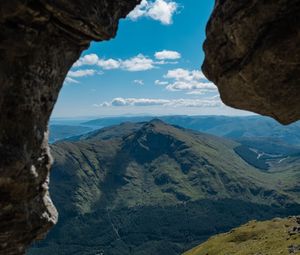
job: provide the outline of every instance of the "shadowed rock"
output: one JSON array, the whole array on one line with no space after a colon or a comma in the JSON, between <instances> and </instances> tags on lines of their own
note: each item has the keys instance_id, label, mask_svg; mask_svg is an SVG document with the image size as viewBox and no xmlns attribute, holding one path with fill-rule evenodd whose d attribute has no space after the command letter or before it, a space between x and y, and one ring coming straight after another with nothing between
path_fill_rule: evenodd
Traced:
<instances>
[{"instance_id":1,"label":"shadowed rock","mask_svg":"<svg viewBox=\"0 0 300 255\"><path fill-rule=\"evenodd\" d=\"M28 0L8 0L0 3L0 159L0 255L23 254L26 247L35 239L43 237L44 233L57 221L57 213L48 195L48 178L51 161L48 145L47 123L65 77L69 69L92 40L107 40L115 36L119 19L126 16L140 0ZM283 123L289 123L300 118L299 66L300 8L300 0L234 1L218 0L208 27L205 49L207 56L203 69L206 75L219 86L223 101L234 107L250 110L274 117Z\"/></svg>"},{"instance_id":2,"label":"shadowed rock","mask_svg":"<svg viewBox=\"0 0 300 255\"><path fill-rule=\"evenodd\" d=\"M216 4L207 27L207 37L204 47L206 57L203 67L204 74L218 86L224 103L235 108L248 110L275 118L283 124L287 124L300 119L300 4L300 0L281 0L275 1L271 0L263 1L258 0L242 1L216 0Z\"/></svg>"},{"instance_id":3,"label":"shadowed rock","mask_svg":"<svg viewBox=\"0 0 300 255\"><path fill-rule=\"evenodd\" d=\"M69 1L63 0L12 0L1 2L0 7L0 123L0 255L24 254L26 248L34 239L41 238L57 220L57 213L48 194L48 179L51 162L51 157L49 153L47 123L65 77L72 64L78 59L82 51L88 47L91 40L107 40L115 36L119 19L124 17L141 1L137 0L88 0L84 1L78 0Z\"/></svg>"}]
</instances>

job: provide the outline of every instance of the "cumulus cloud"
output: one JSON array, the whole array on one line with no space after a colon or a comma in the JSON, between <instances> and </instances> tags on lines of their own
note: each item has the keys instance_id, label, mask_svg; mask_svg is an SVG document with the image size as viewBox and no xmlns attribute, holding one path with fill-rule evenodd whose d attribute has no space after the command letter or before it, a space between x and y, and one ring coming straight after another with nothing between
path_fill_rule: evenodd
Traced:
<instances>
[{"instance_id":1,"label":"cumulus cloud","mask_svg":"<svg viewBox=\"0 0 300 255\"><path fill-rule=\"evenodd\" d=\"M103 59L99 58L96 54L89 54L80 58L73 66L73 67L90 66L98 66L106 70L115 69L119 68L120 66L120 62L119 60L111 59L112 58L105 60L107 59Z\"/></svg>"},{"instance_id":2,"label":"cumulus cloud","mask_svg":"<svg viewBox=\"0 0 300 255\"><path fill-rule=\"evenodd\" d=\"M154 62L152 59L148 58L141 54L137 55L137 56L127 60L122 61L121 63L121 67L124 71L125 70L133 72L138 71L142 71L149 70L154 68Z\"/></svg>"},{"instance_id":3,"label":"cumulus cloud","mask_svg":"<svg viewBox=\"0 0 300 255\"><path fill-rule=\"evenodd\" d=\"M144 85L144 81L142 80L134 80L133 82L138 85Z\"/></svg>"},{"instance_id":4,"label":"cumulus cloud","mask_svg":"<svg viewBox=\"0 0 300 255\"><path fill-rule=\"evenodd\" d=\"M73 78L79 78L88 76L92 76L96 74L101 74L101 72L97 72L96 70L92 69L79 69L81 70L72 71L72 70L68 72L67 77L66 77L64 82L65 84L76 83L81 83L77 80Z\"/></svg>"},{"instance_id":5,"label":"cumulus cloud","mask_svg":"<svg viewBox=\"0 0 300 255\"><path fill-rule=\"evenodd\" d=\"M155 106L176 107L197 107L201 108L206 107L219 107L223 105L219 98L211 97L213 98L201 99L163 99L141 98L126 98L118 97L109 102L105 102L101 104L94 104L95 107L107 107L111 106L115 107L134 106L140 107L151 106Z\"/></svg>"},{"instance_id":6,"label":"cumulus cloud","mask_svg":"<svg viewBox=\"0 0 300 255\"><path fill-rule=\"evenodd\" d=\"M206 80L206 79L204 75L201 71L195 70L191 71L184 69L180 68L176 68L178 69L169 70L165 76L164 77L169 79L182 80L190 81L195 80Z\"/></svg>"},{"instance_id":7,"label":"cumulus cloud","mask_svg":"<svg viewBox=\"0 0 300 255\"><path fill-rule=\"evenodd\" d=\"M75 67L79 67L85 65L96 65L99 60L98 56L95 54L89 54L87 55L86 55L82 57L78 60L77 60L73 66Z\"/></svg>"},{"instance_id":8,"label":"cumulus cloud","mask_svg":"<svg viewBox=\"0 0 300 255\"><path fill-rule=\"evenodd\" d=\"M146 16L147 16L147 12L149 8L149 4L147 0L141 0L143 1L139 4L141 5L136 6L136 8L132 11L129 13L127 17L130 18L130 19L135 21L141 17Z\"/></svg>"},{"instance_id":9,"label":"cumulus cloud","mask_svg":"<svg viewBox=\"0 0 300 255\"><path fill-rule=\"evenodd\" d=\"M77 84L80 82L72 78L67 76L65 79L64 83L67 84L71 84L72 83Z\"/></svg>"},{"instance_id":10,"label":"cumulus cloud","mask_svg":"<svg viewBox=\"0 0 300 255\"><path fill-rule=\"evenodd\" d=\"M117 107L126 106L148 106L163 105L169 102L169 100L162 99L158 99L140 98L127 98L117 97L119 98L115 98L110 102L105 102L101 104L94 106L102 107L113 106Z\"/></svg>"},{"instance_id":11,"label":"cumulus cloud","mask_svg":"<svg viewBox=\"0 0 300 255\"><path fill-rule=\"evenodd\" d=\"M180 53L174 51L170 51L165 50L157 53L155 55L159 61L156 61L142 54L139 54L131 58L125 59L115 59L111 58L107 59L101 58L95 54L86 55L82 57L74 64L73 68L78 68L84 66L88 66L99 67L104 70L108 70L119 69L127 71L134 72L150 70L154 68L159 65L175 64L178 62L170 62L164 61L168 59L172 60L180 58Z\"/></svg>"},{"instance_id":12,"label":"cumulus cloud","mask_svg":"<svg viewBox=\"0 0 300 255\"><path fill-rule=\"evenodd\" d=\"M174 60L179 59L181 58L181 54L179 52L175 51L163 50L164 51L156 52L155 54L155 58L159 60Z\"/></svg>"},{"instance_id":13,"label":"cumulus cloud","mask_svg":"<svg viewBox=\"0 0 300 255\"><path fill-rule=\"evenodd\" d=\"M96 70L92 69L85 69L83 70L69 71L67 77L75 78L88 76L94 76L92 75L96 74Z\"/></svg>"},{"instance_id":14,"label":"cumulus cloud","mask_svg":"<svg viewBox=\"0 0 300 255\"><path fill-rule=\"evenodd\" d=\"M191 95L202 95L206 93L207 91L200 89L202 90L198 89L200 90L195 90L186 92L186 94Z\"/></svg>"},{"instance_id":15,"label":"cumulus cloud","mask_svg":"<svg viewBox=\"0 0 300 255\"><path fill-rule=\"evenodd\" d=\"M173 20L173 16L176 12L178 10L179 6L175 1L167 0L157 0L153 1L147 0L143 0L140 5L138 5L132 12L131 11L127 17L134 21L135 21L142 17L146 17L159 21L164 25L168 25L172 24Z\"/></svg>"},{"instance_id":16,"label":"cumulus cloud","mask_svg":"<svg viewBox=\"0 0 300 255\"><path fill-rule=\"evenodd\" d=\"M212 83L207 80L201 71L196 70L192 70L192 71L180 68L176 68L178 69L169 70L165 76L164 74L165 81L157 81L156 84L161 85L165 85L167 90L172 91L184 91L188 94L198 95L203 94L208 92L212 92L216 90L216 86Z\"/></svg>"},{"instance_id":17,"label":"cumulus cloud","mask_svg":"<svg viewBox=\"0 0 300 255\"><path fill-rule=\"evenodd\" d=\"M216 90L216 88L214 84L210 82L189 81L188 81L176 81L166 86L167 90L174 91L188 91L188 93L195 92L193 93L194 95L196 91L198 92L202 90L206 91L209 90Z\"/></svg>"},{"instance_id":18,"label":"cumulus cloud","mask_svg":"<svg viewBox=\"0 0 300 255\"><path fill-rule=\"evenodd\" d=\"M111 58L106 60L104 59L99 59L97 63L98 66L106 70L117 69L121 66L121 64L119 60L111 59Z\"/></svg>"}]
</instances>

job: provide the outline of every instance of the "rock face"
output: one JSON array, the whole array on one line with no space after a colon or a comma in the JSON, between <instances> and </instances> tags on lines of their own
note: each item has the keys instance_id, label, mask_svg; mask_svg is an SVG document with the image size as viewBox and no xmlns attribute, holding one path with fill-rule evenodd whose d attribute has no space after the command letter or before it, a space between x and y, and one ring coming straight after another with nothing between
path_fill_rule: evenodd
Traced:
<instances>
[{"instance_id":1,"label":"rock face","mask_svg":"<svg viewBox=\"0 0 300 255\"><path fill-rule=\"evenodd\" d=\"M72 1L62 0L12 0L1 2L0 7L0 139L0 255L24 254L26 248L34 239L41 238L57 220L57 213L48 194L48 177L51 164L51 157L49 153L47 128L48 120L65 77L72 64L78 59L82 51L88 47L91 40L100 41L110 39L115 35L119 19L126 16L141 0L76 0Z\"/></svg>"},{"instance_id":2,"label":"rock face","mask_svg":"<svg viewBox=\"0 0 300 255\"><path fill-rule=\"evenodd\" d=\"M207 27L207 39L204 45L206 57L203 67L203 71L207 77L217 85L220 91L222 100L228 105L236 108L248 110L273 117L282 123L287 124L300 119L300 4L300 0L268 0L264 1L258 0L242 1L216 0L215 7Z\"/></svg>"}]
</instances>

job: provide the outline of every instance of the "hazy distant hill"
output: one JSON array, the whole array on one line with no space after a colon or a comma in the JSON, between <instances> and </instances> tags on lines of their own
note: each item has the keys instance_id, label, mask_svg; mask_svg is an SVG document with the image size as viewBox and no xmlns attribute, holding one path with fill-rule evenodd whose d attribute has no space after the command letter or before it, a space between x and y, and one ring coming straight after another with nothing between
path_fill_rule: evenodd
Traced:
<instances>
[{"instance_id":1,"label":"hazy distant hill","mask_svg":"<svg viewBox=\"0 0 300 255\"><path fill-rule=\"evenodd\" d=\"M47 239L30 250L29 254L88 255L92 254L119 255L136 254L140 255L163 254L169 255L180 254L217 233L223 232L253 219L268 219L273 217L300 213L299 198L300 189L298 185L300 178L299 173L300 161L297 155L288 159L290 164L283 163L266 173L254 167L240 157L236 150L242 144L222 138L166 124L158 120L154 120L148 123L125 123L121 125L102 129L76 138L72 141L58 142L51 147L55 160L51 176L51 189L52 197L60 213L60 222L51 232Z\"/></svg>"},{"instance_id":2,"label":"hazy distant hill","mask_svg":"<svg viewBox=\"0 0 300 255\"><path fill-rule=\"evenodd\" d=\"M66 138L78 135L89 132L93 130L91 127L82 126L70 125L50 125L49 130L50 128L49 142L51 143L55 142L59 140L66 139Z\"/></svg>"}]
</instances>

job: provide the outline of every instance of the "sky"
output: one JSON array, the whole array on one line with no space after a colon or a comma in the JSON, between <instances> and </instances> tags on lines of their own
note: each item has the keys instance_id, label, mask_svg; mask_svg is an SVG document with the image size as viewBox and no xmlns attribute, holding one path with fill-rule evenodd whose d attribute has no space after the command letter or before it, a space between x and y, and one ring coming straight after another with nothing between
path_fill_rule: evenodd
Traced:
<instances>
[{"instance_id":1,"label":"sky","mask_svg":"<svg viewBox=\"0 0 300 255\"><path fill-rule=\"evenodd\" d=\"M214 0L144 0L125 19L121 20L116 38L109 41L92 43L89 49L85 51L69 72L67 76L51 118L69 118L132 115L248 115L250 113L233 109L226 106L221 102L217 88L214 84L207 80L201 71L201 66L204 59L204 54L202 50L202 45L205 38L205 28L214 4Z\"/></svg>"}]
</instances>

